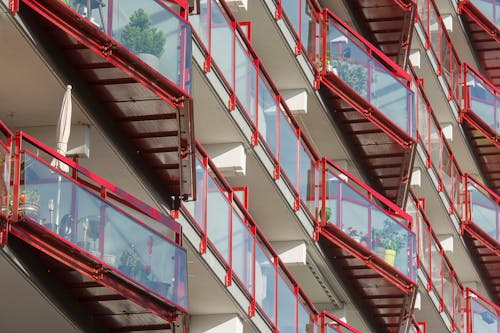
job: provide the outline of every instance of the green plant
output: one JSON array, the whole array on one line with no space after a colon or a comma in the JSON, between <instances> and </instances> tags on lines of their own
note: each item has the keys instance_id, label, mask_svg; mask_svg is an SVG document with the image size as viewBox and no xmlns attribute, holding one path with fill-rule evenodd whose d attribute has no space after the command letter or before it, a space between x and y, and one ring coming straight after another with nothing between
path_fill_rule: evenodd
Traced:
<instances>
[{"instance_id":1,"label":"green plant","mask_svg":"<svg viewBox=\"0 0 500 333\"><path fill-rule=\"evenodd\" d=\"M367 80L367 68L362 64L353 63L351 59L339 58L335 58L330 62L330 66L336 69L338 76L343 79L346 83L359 93L359 94L364 96L366 94Z\"/></svg>"},{"instance_id":2,"label":"green plant","mask_svg":"<svg viewBox=\"0 0 500 333\"><path fill-rule=\"evenodd\" d=\"M151 265L142 261L133 244L132 244L130 250L124 250L121 254L119 258L119 269L126 274L131 277L136 279L137 281L146 282L151 272Z\"/></svg>"},{"instance_id":3,"label":"green plant","mask_svg":"<svg viewBox=\"0 0 500 333\"><path fill-rule=\"evenodd\" d=\"M164 32L152 26L151 19L143 8L135 10L130 17L129 23L124 27L121 38L121 41L124 46L135 54L142 53L146 53L154 55L159 58L162 55L166 41L166 36Z\"/></svg>"},{"instance_id":4,"label":"green plant","mask_svg":"<svg viewBox=\"0 0 500 333\"><path fill-rule=\"evenodd\" d=\"M378 233L377 231L377 236L380 237L380 245L386 249L398 251L404 246L405 242L405 235L401 234L398 230L396 222L386 219L384 222L384 226Z\"/></svg>"}]
</instances>

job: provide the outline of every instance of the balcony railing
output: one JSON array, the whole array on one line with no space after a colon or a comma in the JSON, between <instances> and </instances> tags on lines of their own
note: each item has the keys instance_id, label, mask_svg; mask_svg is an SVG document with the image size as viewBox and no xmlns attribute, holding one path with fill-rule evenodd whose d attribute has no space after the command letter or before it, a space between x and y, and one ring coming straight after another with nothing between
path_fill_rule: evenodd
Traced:
<instances>
[{"instance_id":1,"label":"balcony railing","mask_svg":"<svg viewBox=\"0 0 500 333\"><path fill-rule=\"evenodd\" d=\"M7 126L0 119L0 172L2 172L0 179L0 221L5 222L8 217L9 201L10 203L9 194L11 170L10 156L11 154L11 139L13 134ZM7 238L6 235L7 230L6 223L0 223L0 247L5 246Z\"/></svg>"},{"instance_id":2,"label":"balcony railing","mask_svg":"<svg viewBox=\"0 0 500 333\"><path fill-rule=\"evenodd\" d=\"M467 289L467 320L468 324L467 333L500 333L500 307L487 299L485 297L470 289Z\"/></svg>"},{"instance_id":3,"label":"balcony railing","mask_svg":"<svg viewBox=\"0 0 500 333\"><path fill-rule=\"evenodd\" d=\"M500 197L473 177L467 174L465 179L466 185L466 201L467 217L465 223L472 223L479 227L484 233L488 237L495 241L497 245L500 244Z\"/></svg>"},{"instance_id":4,"label":"balcony railing","mask_svg":"<svg viewBox=\"0 0 500 333\"><path fill-rule=\"evenodd\" d=\"M333 73L339 77L357 93L365 99L385 116L387 121L393 123L412 138L416 138L415 114L414 105L414 94L408 86L411 80L408 74L380 51L364 39L351 28L328 10L323 10L322 40L317 46L314 62L322 74Z\"/></svg>"},{"instance_id":5,"label":"balcony railing","mask_svg":"<svg viewBox=\"0 0 500 333\"><path fill-rule=\"evenodd\" d=\"M222 176L203 150L201 145L197 145L199 152L196 165L197 200L192 202L184 203L183 210L189 217L202 236L200 251L205 252L208 246L215 252L227 271L226 284L230 285L234 278L238 285L243 289L251 304L248 315L253 315L257 309L267 320L272 328L278 328L280 332L307 332L306 327L315 325L317 318L317 311L280 259L269 242L265 237L231 187Z\"/></svg>"},{"instance_id":6,"label":"balcony railing","mask_svg":"<svg viewBox=\"0 0 500 333\"><path fill-rule=\"evenodd\" d=\"M417 0L418 16L421 24L423 28L426 40L426 48L432 50L437 62L437 74L443 76L448 87L449 98L454 99L459 106L462 92L462 73L461 62L451 40L434 0Z\"/></svg>"},{"instance_id":7,"label":"balcony railing","mask_svg":"<svg viewBox=\"0 0 500 333\"><path fill-rule=\"evenodd\" d=\"M323 163L323 168L320 199L320 206L318 210L320 220L335 225L354 240L366 248L410 279L416 282L416 258L417 254L416 243L416 236L411 230L411 217L391 202L333 163L325 159ZM393 210L383 209L379 202Z\"/></svg>"},{"instance_id":8,"label":"balcony railing","mask_svg":"<svg viewBox=\"0 0 500 333\"><path fill-rule=\"evenodd\" d=\"M423 273L424 284L429 292L433 290L439 301L439 307L437 310L446 314L451 324L450 328L458 332L465 332L463 312L464 302L464 289L443 249L439 240L433 231L425 212L425 201L419 200L413 194L408 203L407 211L411 211L414 219L414 229L417 233L418 245L418 262L420 271Z\"/></svg>"},{"instance_id":9,"label":"balcony railing","mask_svg":"<svg viewBox=\"0 0 500 333\"><path fill-rule=\"evenodd\" d=\"M482 128L482 132L486 134L492 140L494 141L495 137L500 131L500 93L494 86L481 75L467 64L464 64L464 85L466 88L464 95L463 113L471 112L479 118L474 121Z\"/></svg>"},{"instance_id":10,"label":"balcony railing","mask_svg":"<svg viewBox=\"0 0 500 333\"><path fill-rule=\"evenodd\" d=\"M416 322L414 319L409 329L409 333L427 333L426 323L424 322Z\"/></svg>"},{"instance_id":11,"label":"balcony railing","mask_svg":"<svg viewBox=\"0 0 500 333\"><path fill-rule=\"evenodd\" d=\"M205 70L209 71L212 67L225 83L225 87L231 98L228 104L230 109L237 107L243 114L253 131L252 144L256 145L260 141L275 164L275 175L276 179L282 173L288 182L289 187L295 192L297 200L294 208L298 209L300 201L307 202L312 201L310 190L314 182L314 175L319 159L293 116L289 110L239 25L224 1L214 0L201 1L195 15L190 16L190 21L194 28L197 38L205 52ZM314 208L309 204L309 209Z\"/></svg>"},{"instance_id":12,"label":"balcony railing","mask_svg":"<svg viewBox=\"0 0 500 333\"><path fill-rule=\"evenodd\" d=\"M433 169L438 178L438 190L444 192L448 199L450 204L450 213L455 213L460 218L464 218L464 207L461 193L463 193L463 175L449 144L443 133L442 129L429 102L422 86L418 81L415 88L416 94L417 122L418 140L425 150L426 156L426 166Z\"/></svg>"},{"instance_id":13,"label":"balcony railing","mask_svg":"<svg viewBox=\"0 0 500 333\"><path fill-rule=\"evenodd\" d=\"M183 311L187 308L187 253L181 246L182 229L176 222L67 158L63 157L32 137L20 132L15 138L16 147L14 159L14 177L12 185L11 216L10 221L15 224L27 224L39 232L46 238L50 237L67 247L104 267L123 279L128 280ZM62 163L71 167L70 176L49 164L52 158L57 163ZM45 249L38 243L37 247L58 259L60 251ZM62 260L66 262L71 254L66 254ZM162 233L154 229L166 229Z\"/></svg>"},{"instance_id":14,"label":"balcony railing","mask_svg":"<svg viewBox=\"0 0 500 333\"><path fill-rule=\"evenodd\" d=\"M162 1L158 0L127 1L105 0L59 0L70 6L74 11L88 20L97 28L102 31L122 45L148 65L173 82L190 95L191 89L191 29L189 24Z\"/></svg>"},{"instance_id":15,"label":"balcony railing","mask_svg":"<svg viewBox=\"0 0 500 333\"><path fill-rule=\"evenodd\" d=\"M466 0L469 1L475 6L483 13L485 17L489 19L497 28L500 27L500 1L496 0Z\"/></svg>"},{"instance_id":16,"label":"balcony railing","mask_svg":"<svg viewBox=\"0 0 500 333\"><path fill-rule=\"evenodd\" d=\"M327 312L323 311L321 314L320 320L321 320L320 324L321 330L317 333L360 333L362 332L344 323L340 320L334 316Z\"/></svg>"}]
</instances>

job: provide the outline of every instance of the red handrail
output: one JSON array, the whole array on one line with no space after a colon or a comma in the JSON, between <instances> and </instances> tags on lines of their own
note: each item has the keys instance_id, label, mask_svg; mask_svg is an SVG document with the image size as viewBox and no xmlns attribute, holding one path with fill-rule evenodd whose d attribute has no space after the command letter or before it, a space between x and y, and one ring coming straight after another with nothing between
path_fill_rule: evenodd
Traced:
<instances>
[{"instance_id":1,"label":"red handrail","mask_svg":"<svg viewBox=\"0 0 500 333\"><path fill-rule=\"evenodd\" d=\"M38 140L23 132L20 131L16 133L16 139L17 143L16 154L20 153L22 142L26 142L46 153L51 157L62 162L70 167L74 171L71 177L78 182L82 181L77 176L78 173L85 176L97 184L103 189L105 189L113 194L112 198L117 200L142 213L154 219L167 227L176 233L176 241L181 246L182 234L182 226L172 218L164 214L152 207L108 181L87 169L70 159L58 153L54 150Z\"/></svg>"}]
</instances>

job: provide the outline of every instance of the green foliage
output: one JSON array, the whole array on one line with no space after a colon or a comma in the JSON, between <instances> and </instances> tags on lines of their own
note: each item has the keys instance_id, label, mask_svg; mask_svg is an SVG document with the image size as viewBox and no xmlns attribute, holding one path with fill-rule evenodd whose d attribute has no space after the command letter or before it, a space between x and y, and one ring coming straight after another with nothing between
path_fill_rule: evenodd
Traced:
<instances>
[{"instance_id":1,"label":"green foliage","mask_svg":"<svg viewBox=\"0 0 500 333\"><path fill-rule=\"evenodd\" d=\"M166 41L166 36L164 32L152 26L151 19L144 9L138 9L131 14L129 23L125 26L121 37L121 41L124 46L135 54L142 53L146 53L154 55L159 58L162 55Z\"/></svg>"},{"instance_id":2,"label":"green foliage","mask_svg":"<svg viewBox=\"0 0 500 333\"><path fill-rule=\"evenodd\" d=\"M338 58L332 60L330 65L337 70L338 76L340 77L349 85L361 95L365 96L367 91L366 88L368 84L367 81L367 69L365 65L349 62L350 59Z\"/></svg>"},{"instance_id":3,"label":"green foliage","mask_svg":"<svg viewBox=\"0 0 500 333\"><path fill-rule=\"evenodd\" d=\"M386 249L395 250L396 252L400 250L405 244L405 235L401 234L397 229L397 223L393 221L386 219L384 222L384 226L381 231L377 232L377 236L380 237L380 245Z\"/></svg>"}]
</instances>

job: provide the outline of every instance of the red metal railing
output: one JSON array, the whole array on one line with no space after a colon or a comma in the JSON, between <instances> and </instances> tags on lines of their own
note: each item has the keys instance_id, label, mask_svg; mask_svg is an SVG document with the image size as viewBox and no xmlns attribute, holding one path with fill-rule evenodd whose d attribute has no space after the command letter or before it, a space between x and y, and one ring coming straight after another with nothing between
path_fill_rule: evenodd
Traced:
<instances>
[{"instance_id":1,"label":"red metal railing","mask_svg":"<svg viewBox=\"0 0 500 333\"><path fill-rule=\"evenodd\" d=\"M184 18L169 7L173 4L167 4L160 0L144 0L139 3L126 7L116 0L82 1L59 0L72 8L76 13L89 21L94 26L110 37L114 39L113 43L122 45L132 54L170 80L187 95L191 93L191 28ZM142 35L133 35L132 30L140 19L145 20L155 31L148 36ZM185 12L184 4L180 4L181 14ZM146 40L147 36L152 40ZM151 17L155 18L154 22Z\"/></svg>"},{"instance_id":2,"label":"red metal railing","mask_svg":"<svg viewBox=\"0 0 500 333\"><path fill-rule=\"evenodd\" d=\"M467 333L500 333L500 307L475 291L467 288L466 292L467 308L466 306L467 324Z\"/></svg>"},{"instance_id":3,"label":"red metal railing","mask_svg":"<svg viewBox=\"0 0 500 333\"><path fill-rule=\"evenodd\" d=\"M417 0L418 16L426 37L426 48L432 50L437 60L437 74L443 76L447 84L448 88L449 100L454 99L459 106L462 92L462 74L461 61L448 33L445 25L434 0Z\"/></svg>"},{"instance_id":4,"label":"red metal railing","mask_svg":"<svg viewBox=\"0 0 500 333\"><path fill-rule=\"evenodd\" d=\"M463 313L464 303L464 289L461 283L444 251L438 238L432 229L431 224L428 219L425 212L425 201L421 199L417 199L412 192L411 197L408 203L407 211L410 211L414 219L414 229L417 233L418 245L418 265L423 274L425 284L428 291L433 291L438 298L439 302L439 307L437 310L446 314L450 321L451 325L451 329L457 332L465 332Z\"/></svg>"},{"instance_id":5,"label":"red metal railing","mask_svg":"<svg viewBox=\"0 0 500 333\"><path fill-rule=\"evenodd\" d=\"M500 253L500 196L495 193L472 176L466 173L465 178L465 199L466 213L465 218L462 222L466 225L471 223L479 227L484 232L480 235L476 235L482 242L484 244L494 252Z\"/></svg>"},{"instance_id":6,"label":"red metal railing","mask_svg":"<svg viewBox=\"0 0 500 333\"><path fill-rule=\"evenodd\" d=\"M231 285L234 279L244 291L251 304L248 310L249 316L253 316L257 310L266 318L271 326L281 331L292 328L301 331L305 330L307 325L313 325L317 322L318 312L277 254L234 191L217 169L199 143L196 169L196 176L198 196L196 202L184 203L182 210L190 218L202 237L200 252L205 252L208 246L216 253L221 263L225 266L227 271L226 284Z\"/></svg>"},{"instance_id":7,"label":"red metal railing","mask_svg":"<svg viewBox=\"0 0 500 333\"><path fill-rule=\"evenodd\" d=\"M459 0L458 12L460 13L464 12L472 18L472 20L497 42L500 42L500 37L498 34L500 23L500 5L497 0Z\"/></svg>"},{"instance_id":8,"label":"red metal railing","mask_svg":"<svg viewBox=\"0 0 500 333\"><path fill-rule=\"evenodd\" d=\"M214 69L222 80L230 97L228 104L229 110L237 107L241 110L252 130L252 144L256 145L260 141L275 164L275 178L283 175L296 197L295 209L299 209L301 201L310 200L307 190L311 186L309 174L317 169L317 165L319 158L281 96L279 92L235 18L223 0L211 0L199 6L190 18L197 38L206 56L204 71Z\"/></svg>"},{"instance_id":9,"label":"red metal railing","mask_svg":"<svg viewBox=\"0 0 500 333\"><path fill-rule=\"evenodd\" d=\"M61 155L34 138L19 131L14 138L12 196L8 222L12 227L9 232L26 241L40 250L86 275L92 276L97 269L91 264L83 263L78 259L81 254L88 261L107 268L113 275L140 285L148 294L152 293L173 305L182 312L187 312L187 253L182 247L182 227L170 217L165 215L71 160ZM139 296L126 290L121 290L108 278L100 278L101 283L118 292L138 300ZM69 175L50 165L51 159L70 167ZM37 237L54 240L46 243L36 241ZM65 248L70 248L75 255L66 252Z\"/></svg>"},{"instance_id":10,"label":"red metal railing","mask_svg":"<svg viewBox=\"0 0 500 333\"><path fill-rule=\"evenodd\" d=\"M463 101L461 113L461 117L466 117L468 121L484 135L494 144L500 148L500 144L497 139L500 128L500 93L497 88L468 64L464 62L464 80L463 84L464 88Z\"/></svg>"},{"instance_id":11,"label":"red metal railing","mask_svg":"<svg viewBox=\"0 0 500 333\"><path fill-rule=\"evenodd\" d=\"M5 222L8 217L9 204L10 200L9 196L10 176L11 175L10 168L11 142L13 134L7 126L0 119L0 132L2 136L0 140L0 172L2 172L0 179L0 247L5 246L7 239L7 224Z\"/></svg>"},{"instance_id":12,"label":"red metal railing","mask_svg":"<svg viewBox=\"0 0 500 333\"><path fill-rule=\"evenodd\" d=\"M416 105L417 113L417 133L419 141L423 146L427 155L426 166L434 170L438 178L438 190L444 192L448 199L450 204L450 213L455 213L461 220L464 216L463 194L463 175L449 144L445 136L433 109L424 91L422 81L415 80ZM416 75L412 68L413 75L416 79Z\"/></svg>"},{"instance_id":13,"label":"red metal railing","mask_svg":"<svg viewBox=\"0 0 500 333\"><path fill-rule=\"evenodd\" d=\"M322 14L322 21L321 40L318 45L313 63L318 67L320 74L324 76L328 73L333 73L340 78L351 88L373 106L375 110L384 118L384 122L377 122L377 126L382 128L397 141L405 140L404 135L415 140L415 115L413 93L409 87L412 77L383 53L367 41L358 33L330 11L325 9ZM392 127L396 127L407 135L398 134Z\"/></svg>"}]
</instances>

